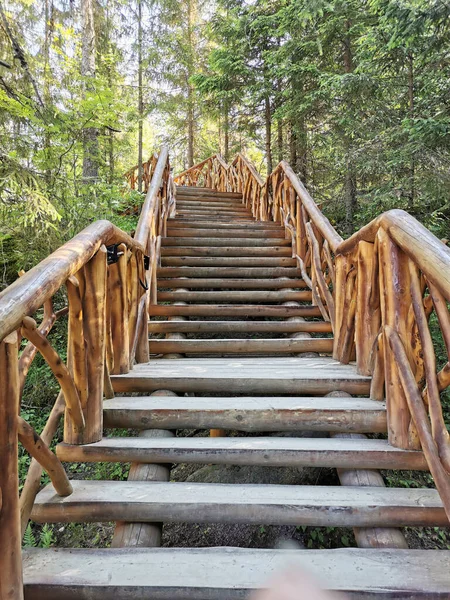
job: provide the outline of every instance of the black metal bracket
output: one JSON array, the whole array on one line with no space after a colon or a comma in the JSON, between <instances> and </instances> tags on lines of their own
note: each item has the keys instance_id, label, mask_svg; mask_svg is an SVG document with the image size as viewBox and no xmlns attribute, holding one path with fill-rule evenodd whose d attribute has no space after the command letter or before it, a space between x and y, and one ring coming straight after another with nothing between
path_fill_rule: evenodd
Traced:
<instances>
[{"instance_id":1,"label":"black metal bracket","mask_svg":"<svg viewBox=\"0 0 450 600\"><path fill-rule=\"evenodd\" d=\"M119 259L124 253L118 251L118 248L120 244L117 244L113 245L107 246L107 264L109 265L117 263Z\"/></svg>"},{"instance_id":2,"label":"black metal bracket","mask_svg":"<svg viewBox=\"0 0 450 600\"><path fill-rule=\"evenodd\" d=\"M150 266L150 256L144 255L144 268L145 270L149 270Z\"/></svg>"}]
</instances>

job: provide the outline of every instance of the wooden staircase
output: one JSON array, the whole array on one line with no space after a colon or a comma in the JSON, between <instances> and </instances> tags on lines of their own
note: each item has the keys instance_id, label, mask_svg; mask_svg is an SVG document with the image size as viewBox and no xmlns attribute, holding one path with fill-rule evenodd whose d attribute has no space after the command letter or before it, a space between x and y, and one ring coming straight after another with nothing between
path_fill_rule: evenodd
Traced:
<instances>
[{"instance_id":1,"label":"wooden staircase","mask_svg":"<svg viewBox=\"0 0 450 600\"><path fill-rule=\"evenodd\" d=\"M257 223L240 195L203 188L177 187L177 215L168 221L167 236L162 240L156 304L149 306L150 362L110 378L116 394L139 394L168 390L179 395L118 396L104 402L104 424L107 429L167 430L212 429L214 437L105 437L98 442L82 445L59 444L57 456L64 462L180 463L334 468L351 472L356 480L367 469L428 469L422 452L395 448L385 438L350 437L356 433L387 433L386 404L369 398L370 378L358 374L354 364L344 365L331 358L333 347L331 323L324 320L294 260L282 226ZM74 481L72 496L58 497L51 484L38 493L31 518L40 523L97 522L113 521L138 523L191 522L370 528L377 532L372 538L392 540L390 528L405 526L448 526L448 521L437 490L372 487L369 474L368 486L288 486L284 485L175 483L156 481ZM136 595L130 594L128 576L113 575L120 551L74 552L73 561L59 551L48 553L50 564L38 562L39 569L53 580L46 597L61 597L63 576L56 574L53 562L75 566L83 573L82 595L79 578L67 578L64 588L87 598L99 588L93 572L89 583L88 556L109 574L102 587L106 594L114 588L114 598L143 597L157 592L167 598L233 598L261 583L251 572L265 576L288 557L300 561L319 575L322 569L331 569L328 586L363 596L399 597L412 587L405 581L403 568L414 565L417 588L424 585L420 552L402 549L395 552L375 549L330 551L296 551L239 550L229 565L230 549L134 549L126 555L136 579ZM398 577L386 584L385 575L397 569ZM195 579L185 571L195 564ZM257 437L243 437L243 432L260 433ZM237 574L241 568L249 571L244 579ZM226 577L217 574L228 563ZM242 432L226 438L226 431ZM136 571L136 563L147 566ZM39 578L33 561L34 577Z\"/></svg>"},{"instance_id":2,"label":"wooden staircase","mask_svg":"<svg viewBox=\"0 0 450 600\"><path fill-rule=\"evenodd\" d=\"M66 496L61 493L61 480L48 468L52 482L27 501L30 487L37 491L40 474L35 469L25 487L22 514L38 523L66 523L117 522L111 548L29 549L23 550L23 587L26 600L145 600L240 600L286 568L310 571L326 590L346 593L350 598L450 598L449 551L409 549L400 527L449 527L445 477L436 465L431 434L418 426L420 443L400 443L390 387L384 400L384 368L377 346L379 323L371 318L355 327L354 303L360 308L368 297L351 264L339 262L338 237L327 221L318 221L296 178L291 196L288 184L272 184L272 212L283 225L270 220L261 182L241 156L231 167L215 156L177 178L176 207L170 201L170 171L166 153L151 166L150 186L135 239L136 264L126 253L132 242L116 233L114 240L122 252L109 274L106 312L105 370L95 384L101 388L94 411L81 402L86 427L71 425L77 402L67 408L64 441L55 448L58 460L68 463L132 463L128 481L72 480ZM210 523L353 528L358 547L329 550L238 548L173 548L161 547L161 523ZM291 485L170 482L170 467L183 464L336 469L341 485ZM69 281L69 367L76 387L80 384L79 364L94 365L94 353L85 364L78 359L86 345L76 343L79 298L71 296L75 289L85 289L88 269L83 276ZM379 470L432 470L438 489L386 487ZM0 600L21 600L21 582L18 587L0 588ZM138 267L143 246L150 253L150 270L144 279ZM288 213L301 197L304 223L296 216L296 230ZM52 414L43 441L48 444L56 428L57 418ZM367 254L360 253L358 267L367 270ZM372 367L368 368L367 335L370 339ZM42 352L57 371L57 365L43 345ZM396 341L387 327L384 344ZM369 233L359 242L366 253ZM234 175L248 173L238 186ZM16 299L27 288L16 285ZM202 187L198 176L207 165ZM64 391L68 399L71 388L66 381ZM436 313L443 317L442 306L437 303ZM284 188L284 204L277 199ZM125 308L126 320L117 318Z\"/></svg>"}]
</instances>

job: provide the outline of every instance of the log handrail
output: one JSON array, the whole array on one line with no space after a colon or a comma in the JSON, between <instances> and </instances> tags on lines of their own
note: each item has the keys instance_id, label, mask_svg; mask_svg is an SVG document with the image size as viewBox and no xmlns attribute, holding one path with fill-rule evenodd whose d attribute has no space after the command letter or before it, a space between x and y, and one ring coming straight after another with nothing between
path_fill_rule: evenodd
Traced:
<instances>
[{"instance_id":1,"label":"log handrail","mask_svg":"<svg viewBox=\"0 0 450 600\"><path fill-rule=\"evenodd\" d=\"M0 293L0 418L8 421L8 436L4 435L5 422L0 423L0 485L7 518L0 519L0 545L15 557L20 557L20 537L24 534L44 469L48 472L58 495L70 495L72 488L60 460L49 448L64 411L64 440L73 443L90 443L101 438L103 429L102 404L104 396L113 394L108 375L114 371L114 362L119 372L127 372L134 364L148 360L148 340L145 313L150 297L156 293L156 272L161 236L165 235L167 218L174 209L175 198L167 147L163 147L159 156L150 158L143 170L148 191L143 204L136 234L132 237L107 220L100 220L91 224ZM60 384L61 390L40 437L18 414L26 377L35 356L39 350ZM68 340L66 365L47 339L56 319L68 314ZM31 455L32 459L19 503L17 473L17 443L18 439ZM58 311L53 310L53 296L65 285L67 292L68 306ZM7 575L20 586L20 560L14 560ZM33 318L43 307L43 314L39 327ZM20 340L29 340L19 358ZM148 271L145 265L145 254L151 255Z\"/></svg>"},{"instance_id":2,"label":"log handrail","mask_svg":"<svg viewBox=\"0 0 450 600\"><path fill-rule=\"evenodd\" d=\"M450 249L406 211L396 209L385 212L345 241L335 230L287 162L281 161L264 181L246 158L239 153L228 167L214 155L175 178L180 185L193 180L213 183L212 171L220 169L227 177L221 181L222 189L241 192L246 205L257 219L280 222L285 227L286 237L292 241L292 256L296 259L304 280L312 291L313 303L317 305L324 319L331 322L334 335L333 357L345 364L355 359L359 373L372 376L371 397L381 400L386 398L388 417L388 437L392 445L407 449L424 449L432 473L450 472L450 441L442 413L440 393L450 386ZM447 354L447 362L438 369L429 323L432 311L436 317ZM450 494L441 476L438 486L448 515L450 515ZM397 363L406 356L409 371L399 369ZM438 452L429 452L429 437L438 448ZM417 398L421 399L421 410L417 412Z\"/></svg>"}]
</instances>

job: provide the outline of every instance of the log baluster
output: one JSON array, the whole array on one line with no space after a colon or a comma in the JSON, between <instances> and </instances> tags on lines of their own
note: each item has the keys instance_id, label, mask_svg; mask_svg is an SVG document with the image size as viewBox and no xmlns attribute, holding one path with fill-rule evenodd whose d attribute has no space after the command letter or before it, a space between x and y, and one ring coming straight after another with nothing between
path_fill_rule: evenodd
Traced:
<instances>
[{"instance_id":1,"label":"log baluster","mask_svg":"<svg viewBox=\"0 0 450 600\"><path fill-rule=\"evenodd\" d=\"M87 360L86 374L88 394L86 401L82 407L85 420L85 427L82 433L73 432L71 416L66 410L64 438L65 443L77 444L90 443L101 440L103 432L103 407L104 373L106 353L106 303L107 255L106 247L102 245L98 251L84 267L84 293L82 297L83 330Z\"/></svg>"},{"instance_id":2,"label":"log baluster","mask_svg":"<svg viewBox=\"0 0 450 600\"><path fill-rule=\"evenodd\" d=\"M380 282L383 298L381 304L381 319L383 328L390 327L396 331L406 348L410 348L410 333L406 329L407 316L411 303L409 265L407 256L392 240L384 230L380 229L377 234L378 238L380 267ZM385 372L386 398L388 417L388 440L394 446L406 449L416 449L420 447L415 426L412 421L404 389L401 384L398 370L391 352L389 344L384 344L385 358L384 356Z\"/></svg>"},{"instance_id":3,"label":"log baluster","mask_svg":"<svg viewBox=\"0 0 450 600\"><path fill-rule=\"evenodd\" d=\"M21 331L23 336L36 346L51 369L59 383L64 394L67 413L70 417L72 429L75 434L83 432L85 425L82 407L78 393L68 368L67 367L45 337L39 332L36 322L30 317L25 317L22 323Z\"/></svg>"},{"instance_id":4,"label":"log baluster","mask_svg":"<svg viewBox=\"0 0 450 600\"><path fill-rule=\"evenodd\" d=\"M378 267L377 249L373 243L361 241L358 246L357 282L355 326L355 342L358 373L365 375L371 375L371 366L370 362L373 345L380 329L381 319L379 295L379 284L377 279Z\"/></svg>"},{"instance_id":5,"label":"log baluster","mask_svg":"<svg viewBox=\"0 0 450 600\"><path fill-rule=\"evenodd\" d=\"M124 243L118 247L118 260L115 264L111 264L108 269L109 274L108 279L108 298L110 310L110 318L111 334L110 338L112 342L113 355L112 374L119 374L128 373L129 369L129 351L130 347L129 336L128 311L127 268L127 249Z\"/></svg>"},{"instance_id":6,"label":"log baluster","mask_svg":"<svg viewBox=\"0 0 450 600\"><path fill-rule=\"evenodd\" d=\"M19 505L18 476L18 416L20 400L19 391L20 386L18 364L18 334L13 332L0 341L0 378L2 383L0 387L0 487L2 494L2 503L0 515L0 597L10 600L23 600L20 518Z\"/></svg>"}]
</instances>

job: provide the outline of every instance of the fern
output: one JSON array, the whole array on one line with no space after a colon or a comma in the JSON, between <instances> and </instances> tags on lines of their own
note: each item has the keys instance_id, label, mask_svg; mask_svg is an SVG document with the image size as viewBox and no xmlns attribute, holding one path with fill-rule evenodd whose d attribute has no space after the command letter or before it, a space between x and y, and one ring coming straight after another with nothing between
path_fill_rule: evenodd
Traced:
<instances>
[{"instance_id":1,"label":"fern","mask_svg":"<svg viewBox=\"0 0 450 600\"><path fill-rule=\"evenodd\" d=\"M52 546L54 541L53 529L47 524L44 524L44 525L40 533L40 537L39 544L40 547L46 549Z\"/></svg>"},{"instance_id":2,"label":"fern","mask_svg":"<svg viewBox=\"0 0 450 600\"><path fill-rule=\"evenodd\" d=\"M26 547L36 547L36 541L30 523L28 523L24 536L23 541L23 546Z\"/></svg>"}]
</instances>

